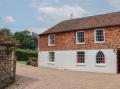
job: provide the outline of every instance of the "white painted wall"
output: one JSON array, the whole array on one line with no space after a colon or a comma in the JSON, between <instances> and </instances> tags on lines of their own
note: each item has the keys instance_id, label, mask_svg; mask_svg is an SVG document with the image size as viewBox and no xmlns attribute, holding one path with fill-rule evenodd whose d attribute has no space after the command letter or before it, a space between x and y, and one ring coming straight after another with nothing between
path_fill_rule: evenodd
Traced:
<instances>
[{"instance_id":1,"label":"white painted wall","mask_svg":"<svg viewBox=\"0 0 120 89\"><path fill-rule=\"evenodd\" d=\"M49 60L49 51L40 51L39 54L38 58L39 58L38 64L39 66L43 66L53 68L65 69L69 69L81 71L96 72L111 73L117 73L116 66L117 61L116 56L116 51L115 53L114 49L103 49L99 50L75 50L59 51L54 51L55 53L55 61L54 63L50 63ZM106 58L106 64L103 66L97 66L96 63L96 55L98 51L102 51L104 54ZM77 56L76 52L78 51L84 51L85 53L85 65L78 65L77 62L77 58L76 54Z\"/></svg>"}]
</instances>

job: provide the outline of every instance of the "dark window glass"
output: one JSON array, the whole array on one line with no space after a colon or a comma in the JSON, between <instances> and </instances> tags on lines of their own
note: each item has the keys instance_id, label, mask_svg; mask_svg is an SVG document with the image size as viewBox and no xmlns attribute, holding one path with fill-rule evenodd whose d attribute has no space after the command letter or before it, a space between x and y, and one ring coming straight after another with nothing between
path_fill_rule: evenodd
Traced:
<instances>
[{"instance_id":1,"label":"dark window glass","mask_svg":"<svg viewBox=\"0 0 120 89\"><path fill-rule=\"evenodd\" d=\"M85 41L85 33L83 32L77 32L77 43L84 43Z\"/></svg>"},{"instance_id":2,"label":"dark window glass","mask_svg":"<svg viewBox=\"0 0 120 89\"><path fill-rule=\"evenodd\" d=\"M103 53L104 52L99 51L96 56L96 63L98 64L102 64L100 63L104 64L105 62L105 57Z\"/></svg>"},{"instance_id":3,"label":"dark window glass","mask_svg":"<svg viewBox=\"0 0 120 89\"><path fill-rule=\"evenodd\" d=\"M101 30L96 30L96 42L99 42L104 41L104 31L100 29Z\"/></svg>"},{"instance_id":4,"label":"dark window glass","mask_svg":"<svg viewBox=\"0 0 120 89\"><path fill-rule=\"evenodd\" d=\"M55 58L54 60L54 52L49 52L49 60L50 62L54 62Z\"/></svg>"},{"instance_id":5,"label":"dark window glass","mask_svg":"<svg viewBox=\"0 0 120 89\"><path fill-rule=\"evenodd\" d=\"M85 63L85 53L83 52L77 52L77 63Z\"/></svg>"},{"instance_id":6,"label":"dark window glass","mask_svg":"<svg viewBox=\"0 0 120 89\"><path fill-rule=\"evenodd\" d=\"M49 34L49 44L55 44L55 34L51 34L50 36Z\"/></svg>"}]
</instances>

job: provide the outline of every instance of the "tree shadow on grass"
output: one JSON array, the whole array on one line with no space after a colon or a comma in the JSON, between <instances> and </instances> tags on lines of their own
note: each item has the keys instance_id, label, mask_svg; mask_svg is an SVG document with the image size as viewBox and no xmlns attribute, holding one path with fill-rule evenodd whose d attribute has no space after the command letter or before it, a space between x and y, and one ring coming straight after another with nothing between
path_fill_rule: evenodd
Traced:
<instances>
[{"instance_id":1,"label":"tree shadow on grass","mask_svg":"<svg viewBox=\"0 0 120 89\"><path fill-rule=\"evenodd\" d=\"M30 84L31 84L36 81L38 81L38 79L30 77L23 76L19 75L16 75L16 81L5 89L23 89Z\"/></svg>"}]
</instances>

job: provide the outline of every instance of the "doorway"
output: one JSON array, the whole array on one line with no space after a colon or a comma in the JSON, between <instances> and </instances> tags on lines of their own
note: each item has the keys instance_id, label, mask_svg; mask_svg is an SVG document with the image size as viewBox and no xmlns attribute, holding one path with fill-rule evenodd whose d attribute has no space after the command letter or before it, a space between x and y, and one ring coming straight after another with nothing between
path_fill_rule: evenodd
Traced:
<instances>
[{"instance_id":1,"label":"doorway","mask_svg":"<svg viewBox=\"0 0 120 89\"><path fill-rule=\"evenodd\" d=\"M120 49L118 50L117 51L117 72L120 73Z\"/></svg>"}]
</instances>

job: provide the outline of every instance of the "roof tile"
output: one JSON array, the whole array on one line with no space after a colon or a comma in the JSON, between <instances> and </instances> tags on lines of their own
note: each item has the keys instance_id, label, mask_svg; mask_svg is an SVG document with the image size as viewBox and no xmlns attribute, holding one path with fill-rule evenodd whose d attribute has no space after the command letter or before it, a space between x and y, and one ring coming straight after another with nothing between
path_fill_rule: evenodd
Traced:
<instances>
[{"instance_id":1,"label":"roof tile","mask_svg":"<svg viewBox=\"0 0 120 89\"><path fill-rule=\"evenodd\" d=\"M53 33L63 32L70 31L78 30L83 29L97 28L100 27L111 26L120 25L120 12L114 12L112 13L104 14L100 15L92 16L80 18L68 20L63 21L54 26L41 34L40 35L48 34Z\"/></svg>"}]
</instances>

